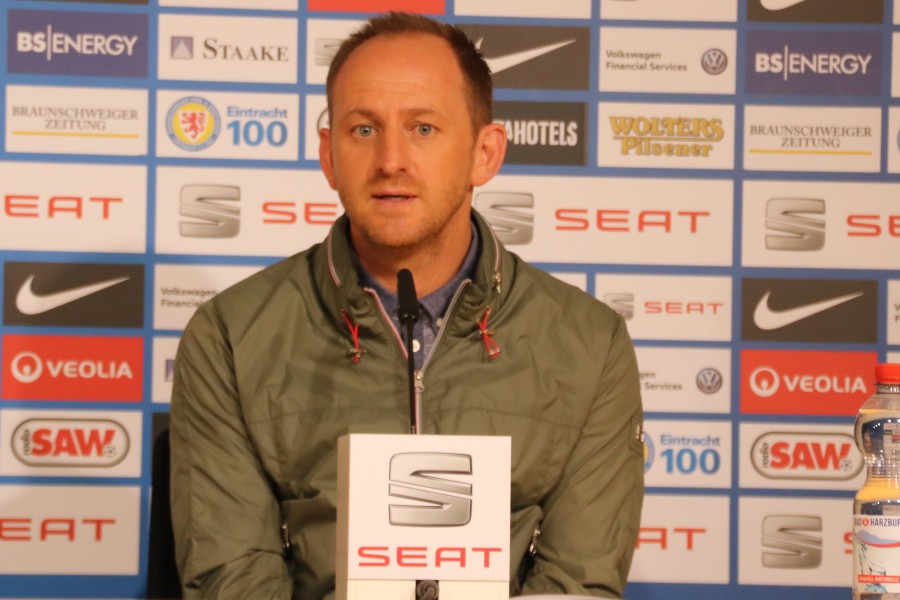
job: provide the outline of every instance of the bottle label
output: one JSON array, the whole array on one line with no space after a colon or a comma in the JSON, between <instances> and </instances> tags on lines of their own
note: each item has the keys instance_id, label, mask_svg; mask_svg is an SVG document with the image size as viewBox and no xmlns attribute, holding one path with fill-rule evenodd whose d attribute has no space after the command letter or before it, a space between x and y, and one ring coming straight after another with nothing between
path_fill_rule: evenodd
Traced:
<instances>
[{"instance_id":1,"label":"bottle label","mask_svg":"<svg viewBox=\"0 0 900 600\"><path fill-rule=\"evenodd\" d=\"M887 516L860 514L854 514L854 569L853 592L858 593L872 592L891 593L900 593L900 516Z\"/></svg>"}]
</instances>

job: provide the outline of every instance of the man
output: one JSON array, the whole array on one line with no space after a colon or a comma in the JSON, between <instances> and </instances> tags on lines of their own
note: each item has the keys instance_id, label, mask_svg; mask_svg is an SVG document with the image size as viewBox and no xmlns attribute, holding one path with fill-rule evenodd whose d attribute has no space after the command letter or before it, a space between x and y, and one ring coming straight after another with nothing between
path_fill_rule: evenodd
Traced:
<instances>
[{"instance_id":1,"label":"man","mask_svg":"<svg viewBox=\"0 0 900 600\"><path fill-rule=\"evenodd\" d=\"M396 321L395 281L399 268L411 269L425 311L416 338L419 431L430 434L509 435L512 439L511 592L588 594L621 598L635 543L643 491L642 413L634 352L622 318L598 301L522 262L500 246L483 220L471 210L473 188L490 180L500 168L507 143L503 127L491 122L491 74L473 45L459 30L415 15L392 14L372 20L337 52L328 77L330 128L320 131L320 157L324 175L339 195L346 212L323 242L232 287L201 307L184 333L178 353L172 408L173 508L179 568L188 595L224 598L332 598L334 586L337 437L347 433L402 433L409 430L406 355ZM282 556L282 518L291 541L288 556Z\"/></svg>"}]
</instances>

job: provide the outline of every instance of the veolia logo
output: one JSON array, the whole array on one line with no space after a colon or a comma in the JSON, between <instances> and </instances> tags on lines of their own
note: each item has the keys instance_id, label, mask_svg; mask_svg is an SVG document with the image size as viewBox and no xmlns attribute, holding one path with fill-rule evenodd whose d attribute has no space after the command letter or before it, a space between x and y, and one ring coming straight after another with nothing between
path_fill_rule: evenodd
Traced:
<instances>
[{"instance_id":1,"label":"veolia logo","mask_svg":"<svg viewBox=\"0 0 900 600\"><path fill-rule=\"evenodd\" d=\"M11 369L13 377L21 383L32 383L41 377L43 370L43 366L40 357L34 353L30 352L22 352L14 358L11 364Z\"/></svg>"},{"instance_id":2,"label":"veolia logo","mask_svg":"<svg viewBox=\"0 0 900 600\"><path fill-rule=\"evenodd\" d=\"M753 371L749 379L749 384L751 389L757 396L765 398L773 396L779 390L779 377L777 372L773 369L769 367L760 367Z\"/></svg>"}]
</instances>

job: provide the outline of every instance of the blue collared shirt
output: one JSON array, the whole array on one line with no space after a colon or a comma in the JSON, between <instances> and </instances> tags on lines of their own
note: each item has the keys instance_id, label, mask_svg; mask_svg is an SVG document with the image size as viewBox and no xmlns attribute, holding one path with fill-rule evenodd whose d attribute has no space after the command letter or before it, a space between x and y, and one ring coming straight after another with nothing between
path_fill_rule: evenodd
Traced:
<instances>
[{"instance_id":1,"label":"blue collared shirt","mask_svg":"<svg viewBox=\"0 0 900 600\"><path fill-rule=\"evenodd\" d=\"M465 280L473 277L477 259L480 253L480 237L477 229L473 224L470 245L461 267L449 282L437 290L419 299L420 315L413 332L413 349L416 368L421 369L432 349L436 338L443 323L443 318L456 291ZM368 273L354 254L355 261L361 286L375 290L384 308L401 337L406 344L406 327L401 326L398 315L398 300L396 295L383 287Z\"/></svg>"}]
</instances>

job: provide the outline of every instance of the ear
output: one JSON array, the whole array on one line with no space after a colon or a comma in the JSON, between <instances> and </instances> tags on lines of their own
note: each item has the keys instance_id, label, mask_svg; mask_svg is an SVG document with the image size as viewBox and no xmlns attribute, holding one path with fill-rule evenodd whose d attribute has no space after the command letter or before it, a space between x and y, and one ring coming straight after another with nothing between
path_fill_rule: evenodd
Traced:
<instances>
[{"instance_id":1,"label":"ear","mask_svg":"<svg viewBox=\"0 0 900 600\"><path fill-rule=\"evenodd\" d=\"M495 176L501 167L505 156L507 144L507 135L504 125L497 123L491 123L481 128L476 141L471 181L472 186L482 186Z\"/></svg>"},{"instance_id":2,"label":"ear","mask_svg":"<svg viewBox=\"0 0 900 600\"><path fill-rule=\"evenodd\" d=\"M331 130L328 128L323 128L319 130L319 157L321 168L331 188L337 190L334 174L334 169L332 147L332 141Z\"/></svg>"}]
</instances>

